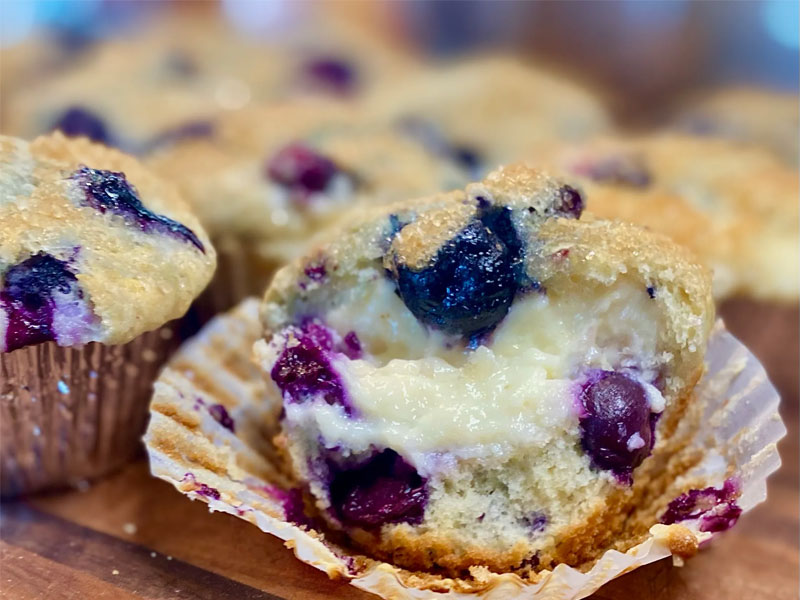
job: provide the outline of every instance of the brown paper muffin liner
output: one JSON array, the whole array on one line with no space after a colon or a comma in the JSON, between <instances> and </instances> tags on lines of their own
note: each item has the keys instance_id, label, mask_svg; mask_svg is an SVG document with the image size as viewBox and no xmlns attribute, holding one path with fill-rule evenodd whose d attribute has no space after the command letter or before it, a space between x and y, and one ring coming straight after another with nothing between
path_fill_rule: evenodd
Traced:
<instances>
[{"instance_id":1,"label":"brown paper muffin liner","mask_svg":"<svg viewBox=\"0 0 800 600\"><path fill-rule=\"evenodd\" d=\"M49 342L0 354L0 492L6 497L68 486L79 485L119 468L141 450L140 437L145 428L148 415L147 409L154 381L163 365L180 342L170 323L159 329L146 333L125 344L113 346L93 342L82 347L62 347Z\"/></svg>"},{"instance_id":2,"label":"brown paper muffin liner","mask_svg":"<svg viewBox=\"0 0 800 600\"><path fill-rule=\"evenodd\" d=\"M718 322L709 340L707 370L697 386L690 407L660 451L642 465L664 474L651 480L653 489L642 495L630 525L609 549L600 549L596 558L581 565L561 565L534 573L496 573L477 565L464 578L448 578L425 572L413 572L368 557L333 536L304 513L299 489L283 467L280 450L272 444L280 413L279 401L271 398L257 366L251 361L251 348L260 331L257 300L249 299L227 314L216 318L194 339L183 346L156 382L149 427L145 437L152 472L191 498L207 502L210 510L230 513L285 541L300 560L376 595L390 599L459 598L553 600L572 600L586 597L612 579L635 568L672 555L677 563L690 556L725 527L711 527L719 513L702 511L671 525L658 523L670 503L690 490L735 489L735 497L724 508L745 512L766 498L766 477L781 465L775 443L787 433L778 413L779 397L756 358Z\"/></svg>"}]
</instances>

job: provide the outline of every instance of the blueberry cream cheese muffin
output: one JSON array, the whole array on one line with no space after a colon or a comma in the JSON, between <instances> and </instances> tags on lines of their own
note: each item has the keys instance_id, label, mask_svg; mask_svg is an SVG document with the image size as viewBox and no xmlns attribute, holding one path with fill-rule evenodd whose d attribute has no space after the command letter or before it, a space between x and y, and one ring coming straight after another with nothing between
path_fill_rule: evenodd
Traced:
<instances>
[{"instance_id":1,"label":"blueberry cream cheese muffin","mask_svg":"<svg viewBox=\"0 0 800 600\"><path fill-rule=\"evenodd\" d=\"M136 450L144 424L150 385L173 342L171 329L161 327L181 315L209 281L215 265L215 252L200 224L171 187L128 156L84 140L69 140L59 133L27 142L11 137L0 137L0 401L2 406L2 495L66 484L98 475L120 464Z\"/></svg>"},{"instance_id":2,"label":"blueberry cream cheese muffin","mask_svg":"<svg viewBox=\"0 0 800 600\"><path fill-rule=\"evenodd\" d=\"M153 153L148 163L166 178L176 182L185 198L190 202L213 239L221 258L217 277L209 290L216 313L250 294L261 295L275 269L302 253L318 230L341 217L346 210L361 203L380 204L461 186L467 181L469 175L454 162L428 151L423 145L388 128L363 123L354 110L331 102L309 100L283 103L230 113L216 121L209 136L180 140Z\"/></svg>"},{"instance_id":3,"label":"blueberry cream cheese muffin","mask_svg":"<svg viewBox=\"0 0 800 600\"><path fill-rule=\"evenodd\" d=\"M609 548L636 504L636 492L666 475L651 466L690 403L693 389L704 368L704 351L714 315L708 274L687 252L665 238L631 225L581 218L585 200L578 189L521 164L499 169L465 189L373 209L335 231L305 257L278 271L260 307L265 336L254 348L268 381L267 393L283 402L280 439L295 475L306 484L317 510L330 528L343 532L368 555L405 567L457 577L476 564L500 572L585 562Z\"/></svg>"},{"instance_id":4,"label":"blueberry cream cheese muffin","mask_svg":"<svg viewBox=\"0 0 800 600\"><path fill-rule=\"evenodd\" d=\"M638 138L602 138L575 144L557 144L533 154L529 163L561 172L579 181L589 197L588 211L603 218L628 221L663 233L691 249L713 272L714 294L718 300L737 294L764 300L795 302L800 294L800 264L797 257L800 244L797 173L783 164L775 155L759 147L723 139L670 133L662 133Z\"/></svg>"}]
</instances>

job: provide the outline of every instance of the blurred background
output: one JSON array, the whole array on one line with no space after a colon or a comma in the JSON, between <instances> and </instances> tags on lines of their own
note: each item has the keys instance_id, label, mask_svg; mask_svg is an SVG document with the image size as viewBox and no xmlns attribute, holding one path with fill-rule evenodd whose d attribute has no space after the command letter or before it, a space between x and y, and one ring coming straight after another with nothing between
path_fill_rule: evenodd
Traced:
<instances>
[{"instance_id":1,"label":"blurred background","mask_svg":"<svg viewBox=\"0 0 800 600\"><path fill-rule=\"evenodd\" d=\"M98 41L131 34L167 18L189 18L200 14L219 17L243 37L266 42L292 37L292 28L313 13L324 36L326 17L360 22L376 36L387 38L428 56L451 57L479 49L502 48L559 68L605 94L615 115L625 124L647 124L660 117L688 90L721 84L756 84L795 92L798 87L798 3L790 0L772 0L725 2L677 0L654 2L636 0L551 2L437 1L310 2L299 0L241 0L153 2L95 0L4 0L0 5L0 43L4 50L18 51L45 37L58 45L59 52L39 57L38 73L66 68ZM5 63L14 58L5 51Z\"/></svg>"}]
</instances>

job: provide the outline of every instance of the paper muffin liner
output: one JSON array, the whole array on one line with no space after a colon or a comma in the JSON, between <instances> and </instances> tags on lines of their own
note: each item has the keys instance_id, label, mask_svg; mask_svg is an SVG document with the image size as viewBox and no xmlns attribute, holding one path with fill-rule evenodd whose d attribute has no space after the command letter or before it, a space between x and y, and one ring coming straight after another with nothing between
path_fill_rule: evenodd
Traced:
<instances>
[{"instance_id":1,"label":"paper muffin liner","mask_svg":"<svg viewBox=\"0 0 800 600\"><path fill-rule=\"evenodd\" d=\"M303 515L299 491L282 465L280 451L271 441L278 428L280 406L268 394L259 369L251 361L251 348L260 333L257 299L248 299L228 314L216 318L196 338L184 345L156 382L150 424L145 439L153 474L167 481L189 497L207 502L210 510L231 513L284 540L300 560L378 596L395 599L452 598L563 600L584 598L615 577L673 554L677 563L717 534L706 525L705 514L669 526L657 523L668 503L689 490L708 487L736 489L738 506L744 513L766 498L766 477L781 465L775 443L787 433L778 413L779 397L756 358L717 321L709 341L707 371L698 384L693 402L668 441L669 451L660 457L670 468L667 487L646 506L636 507L653 524L627 543L627 551L607 550L595 561L575 568L562 564L524 580L515 573L496 574L483 567L472 568L469 579L453 579L427 573L413 572L372 559L334 542Z\"/></svg>"},{"instance_id":2,"label":"paper muffin liner","mask_svg":"<svg viewBox=\"0 0 800 600\"><path fill-rule=\"evenodd\" d=\"M153 382L169 356L178 346L179 340L170 323L161 328L144 334L125 344L115 346L93 343L80 347L61 347L52 342L26 347L7 353L0 353L0 492L7 497L49 489L78 485L112 471L124 464L141 450L140 436L145 429Z\"/></svg>"}]
</instances>

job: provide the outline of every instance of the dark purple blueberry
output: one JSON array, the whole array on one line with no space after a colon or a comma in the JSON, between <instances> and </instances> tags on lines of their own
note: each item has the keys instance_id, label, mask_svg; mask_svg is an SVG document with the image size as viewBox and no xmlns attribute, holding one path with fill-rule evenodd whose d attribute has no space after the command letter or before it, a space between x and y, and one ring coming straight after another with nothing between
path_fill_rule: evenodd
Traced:
<instances>
[{"instance_id":1,"label":"dark purple blueberry","mask_svg":"<svg viewBox=\"0 0 800 600\"><path fill-rule=\"evenodd\" d=\"M324 262L314 262L306 266L304 270L305 275L312 281L320 283L326 280L327 276L327 270Z\"/></svg>"},{"instance_id":2,"label":"dark purple blueberry","mask_svg":"<svg viewBox=\"0 0 800 600\"><path fill-rule=\"evenodd\" d=\"M346 525L367 528L376 528L388 523L406 523L417 524L422 521L428 497L426 482L411 465L391 449L385 449L357 467L344 470L333 468L334 475L330 484L330 499L332 508L337 518Z\"/></svg>"},{"instance_id":3,"label":"dark purple blueberry","mask_svg":"<svg viewBox=\"0 0 800 600\"><path fill-rule=\"evenodd\" d=\"M471 176L478 177L484 169L484 161L480 153L476 150L467 146L455 146L451 148L451 154L456 163L462 167Z\"/></svg>"},{"instance_id":4,"label":"dark purple blueberry","mask_svg":"<svg viewBox=\"0 0 800 600\"><path fill-rule=\"evenodd\" d=\"M656 290L654 286L647 286L646 290L648 294L648 295L651 299L655 299L656 295Z\"/></svg>"},{"instance_id":5,"label":"dark purple blueberry","mask_svg":"<svg viewBox=\"0 0 800 600\"><path fill-rule=\"evenodd\" d=\"M358 83L357 74L352 64L345 60L333 57L319 57L310 60L305 63L302 70L304 78L316 87L336 95L350 95L355 91Z\"/></svg>"},{"instance_id":6,"label":"dark purple blueberry","mask_svg":"<svg viewBox=\"0 0 800 600\"><path fill-rule=\"evenodd\" d=\"M648 187L652 181L652 176L641 157L633 155L612 155L598 158L594 160L579 164L573 167L573 171L577 174L599 182L622 185L639 188Z\"/></svg>"},{"instance_id":7,"label":"dark purple blueberry","mask_svg":"<svg viewBox=\"0 0 800 600\"><path fill-rule=\"evenodd\" d=\"M302 203L306 201L311 194L322 192L326 189L339 170L335 163L302 143L293 143L280 150L267 164L267 174L270 180L288 189L291 193L293 199Z\"/></svg>"},{"instance_id":8,"label":"dark purple blueberry","mask_svg":"<svg viewBox=\"0 0 800 600\"><path fill-rule=\"evenodd\" d=\"M593 465L601 469L613 471L622 482L630 483L633 469L642 463L651 451L654 440L651 425L651 413L645 389L637 382L623 374L611 371L600 371L593 374L583 388L580 399L584 413L580 418L583 449L590 455Z\"/></svg>"},{"instance_id":9,"label":"dark purple blueberry","mask_svg":"<svg viewBox=\"0 0 800 600\"><path fill-rule=\"evenodd\" d=\"M395 260L395 268L391 272L397 284L399 294L406 305L417 318L430 326L452 334L460 335L473 341L485 333L490 332L507 314L518 288L522 262L522 244L512 222L510 209L499 207L484 212L480 219L473 220L452 239L443 245L429 266L416 271Z\"/></svg>"},{"instance_id":10,"label":"dark purple blueberry","mask_svg":"<svg viewBox=\"0 0 800 600\"><path fill-rule=\"evenodd\" d=\"M742 511L736 503L739 492L736 482L728 478L720 489L712 487L701 489L692 489L671 501L666 510L660 517L661 524L670 524L700 518L700 530L704 532L717 532L729 529L736 523Z\"/></svg>"},{"instance_id":11,"label":"dark purple blueberry","mask_svg":"<svg viewBox=\"0 0 800 600\"><path fill-rule=\"evenodd\" d=\"M60 130L65 136L72 137L86 137L93 141L105 144L112 144L112 140L107 127L103 119L91 111L85 108L76 106L69 108L58 117L52 125L51 130Z\"/></svg>"},{"instance_id":12,"label":"dark purple blueberry","mask_svg":"<svg viewBox=\"0 0 800 600\"><path fill-rule=\"evenodd\" d=\"M0 306L5 310L8 322L5 337L5 349L9 352L25 346L55 340L56 336L53 326L53 319L55 308L54 292L66 294L74 293L81 297L82 293L78 287L77 277L70 269L67 263L43 252L40 252L13 266L6 272L0 295Z\"/></svg>"},{"instance_id":13,"label":"dark purple blueberry","mask_svg":"<svg viewBox=\"0 0 800 600\"><path fill-rule=\"evenodd\" d=\"M204 246L195 233L185 226L164 216L155 214L143 205L136 190L126 179L124 173L93 169L82 165L71 177L80 183L85 193L86 204L101 213L109 211L124 218L129 225L134 225L144 232L157 232L175 237L191 243L200 250L205 252Z\"/></svg>"},{"instance_id":14,"label":"dark purple blueberry","mask_svg":"<svg viewBox=\"0 0 800 600\"><path fill-rule=\"evenodd\" d=\"M544 530L547 525L548 520L545 514L539 511L536 511L526 516L523 521L533 534Z\"/></svg>"},{"instance_id":15,"label":"dark purple blueberry","mask_svg":"<svg viewBox=\"0 0 800 600\"><path fill-rule=\"evenodd\" d=\"M147 144L145 150L149 151L189 139L210 138L214 133L214 124L208 120L197 120L184 123L165 131L158 135L151 141Z\"/></svg>"},{"instance_id":16,"label":"dark purple blueberry","mask_svg":"<svg viewBox=\"0 0 800 600\"><path fill-rule=\"evenodd\" d=\"M214 404L209 406L208 410L212 417L222 426L228 429L232 432L235 432L235 428L233 419L230 416L226 408L221 404Z\"/></svg>"},{"instance_id":17,"label":"dark purple blueberry","mask_svg":"<svg viewBox=\"0 0 800 600\"><path fill-rule=\"evenodd\" d=\"M559 199L554 205L554 209L559 216L575 218L579 218L583 211L585 204L580 192L571 186L565 184L559 191Z\"/></svg>"},{"instance_id":18,"label":"dark purple blueberry","mask_svg":"<svg viewBox=\"0 0 800 600\"><path fill-rule=\"evenodd\" d=\"M362 347L359 339L357 335L353 330L344 336L345 354L352 360L359 359L362 355Z\"/></svg>"},{"instance_id":19,"label":"dark purple blueberry","mask_svg":"<svg viewBox=\"0 0 800 600\"><path fill-rule=\"evenodd\" d=\"M343 406L347 415L352 415L353 410L348 400L344 386L331 361L331 353L333 349L333 342L330 334L322 325L309 321L298 327L292 327L288 334L289 340L269 374L281 391L284 402L301 403L321 397L327 404Z\"/></svg>"},{"instance_id":20,"label":"dark purple blueberry","mask_svg":"<svg viewBox=\"0 0 800 600\"><path fill-rule=\"evenodd\" d=\"M193 491L199 495L216 500L220 500L220 492L215 488L211 487L204 483L199 483L193 473L187 472L181 480L182 483L189 483L192 487L191 491Z\"/></svg>"}]
</instances>

